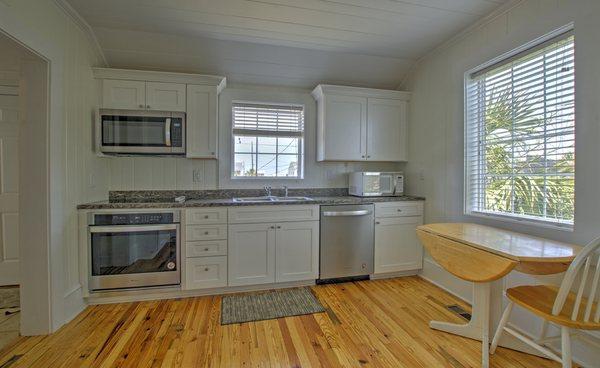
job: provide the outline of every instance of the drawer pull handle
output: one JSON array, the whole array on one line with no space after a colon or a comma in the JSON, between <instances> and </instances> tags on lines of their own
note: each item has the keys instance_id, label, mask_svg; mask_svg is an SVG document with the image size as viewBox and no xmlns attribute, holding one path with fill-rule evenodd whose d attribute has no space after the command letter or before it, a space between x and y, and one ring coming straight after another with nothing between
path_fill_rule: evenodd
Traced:
<instances>
[{"instance_id":1,"label":"drawer pull handle","mask_svg":"<svg viewBox=\"0 0 600 368\"><path fill-rule=\"evenodd\" d=\"M209 235L209 233L210 232L206 231L205 230L204 235Z\"/></svg>"},{"instance_id":2,"label":"drawer pull handle","mask_svg":"<svg viewBox=\"0 0 600 368\"><path fill-rule=\"evenodd\" d=\"M205 248L204 251L209 251L209 248Z\"/></svg>"},{"instance_id":3,"label":"drawer pull handle","mask_svg":"<svg viewBox=\"0 0 600 368\"><path fill-rule=\"evenodd\" d=\"M209 271L209 269L207 266L204 270L205 272Z\"/></svg>"},{"instance_id":4,"label":"drawer pull handle","mask_svg":"<svg viewBox=\"0 0 600 368\"><path fill-rule=\"evenodd\" d=\"M381 223L378 221L374 223L377 224L377 225Z\"/></svg>"},{"instance_id":5,"label":"drawer pull handle","mask_svg":"<svg viewBox=\"0 0 600 368\"><path fill-rule=\"evenodd\" d=\"M209 218L209 215L205 215L204 218L207 219Z\"/></svg>"},{"instance_id":6,"label":"drawer pull handle","mask_svg":"<svg viewBox=\"0 0 600 368\"><path fill-rule=\"evenodd\" d=\"M397 209L398 212L402 212L402 209Z\"/></svg>"},{"instance_id":7,"label":"drawer pull handle","mask_svg":"<svg viewBox=\"0 0 600 368\"><path fill-rule=\"evenodd\" d=\"M281 229L281 226L277 226L277 229Z\"/></svg>"}]
</instances>

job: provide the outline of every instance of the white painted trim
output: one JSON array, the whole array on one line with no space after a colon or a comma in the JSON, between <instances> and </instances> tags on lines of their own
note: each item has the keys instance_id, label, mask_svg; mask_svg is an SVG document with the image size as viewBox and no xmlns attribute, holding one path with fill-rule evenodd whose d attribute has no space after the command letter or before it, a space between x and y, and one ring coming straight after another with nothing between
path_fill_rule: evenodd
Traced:
<instances>
[{"instance_id":1,"label":"white painted trim","mask_svg":"<svg viewBox=\"0 0 600 368\"><path fill-rule=\"evenodd\" d=\"M204 85L216 86L218 95L226 86L226 77L222 76L184 73L166 72L146 70L123 69L111 68L92 68L95 78L100 79L114 79L173 83Z\"/></svg>"},{"instance_id":2,"label":"white painted trim","mask_svg":"<svg viewBox=\"0 0 600 368\"><path fill-rule=\"evenodd\" d=\"M94 45L94 50L97 55L102 62L103 67L109 65L107 61L106 57L92 28L78 12L65 0L54 0L55 4L79 27L89 40L92 45Z\"/></svg>"},{"instance_id":3,"label":"white painted trim","mask_svg":"<svg viewBox=\"0 0 600 368\"><path fill-rule=\"evenodd\" d=\"M394 90L377 89L357 87L344 86L323 84L319 84L311 93L313 97L317 100L321 99L325 94L329 94L351 96L366 97L375 98L396 99L405 101L409 101L411 96L410 92Z\"/></svg>"},{"instance_id":4,"label":"white painted trim","mask_svg":"<svg viewBox=\"0 0 600 368\"><path fill-rule=\"evenodd\" d=\"M458 298L459 299L468 304L471 305L471 301L456 293L452 290L438 282L426 276L421 273L420 272L417 276L429 282L443 290Z\"/></svg>"},{"instance_id":5,"label":"white painted trim","mask_svg":"<svg viewBox=\"0 0 600 368\"><path fill-rule=\"evenodd\" d=\"M460 41L478 29L488 24L511 10L524 1L525 0L511 0L497 8L487 15L482 18L432 49L416 60L409 69L408 69L397 88L399 90L404 87L409 77L414 74L415 70L426 60L447 49Z\"/></svg>"},{"instance_id":6,"label":"white painted trim","mask_svg":"<svg viewBox=\"0 0 600 368\"><path fill-rule=\"evenodd\" d=\"M216 295L221 295L245 292L278 289L298 287L315 285L315 280L300 281L243 286L214 288L191 290L182 290L178 287L148 289L102 292L90 293L90 296L85 298L89 305L131 302L136 301L143 301L193 297Z\"/></svg>"},{"instance_id":7,"label":"white painted trim","mask_svg":"<svg viewBox=\"0 0 600 368\"><path fill-rule=\"evenodd\" d=\"M416 269L414 270L407 271L391 272L389 273L371 274L369 279L374 280L389 279L410 276L420 276L419 273L420 269Z\"/></svg>"}]
</instances>

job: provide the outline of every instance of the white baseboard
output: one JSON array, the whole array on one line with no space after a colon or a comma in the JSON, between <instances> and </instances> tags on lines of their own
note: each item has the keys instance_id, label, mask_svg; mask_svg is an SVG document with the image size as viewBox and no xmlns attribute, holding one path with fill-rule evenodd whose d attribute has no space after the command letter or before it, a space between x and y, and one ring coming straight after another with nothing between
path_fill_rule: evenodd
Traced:
<instances>
[{"instance_id":1,"label":"white baseboard","mask_svg":"<svg viewBox=\"0 0 600 368\"><path fill-rule=\"evenodd\" d=\"M392 272L388 273L374 274L370 275L370 279L373 280L385 279L401 277L418 275L418 274L420 270L412 270L408 271Z\"/></svg>"},{"instance_id":2,"label":"white baseboard","mask_svg":"<svg viewBox=\"0 0 600 368\"><path fill-rule=\"evenodd\" d=\"M83 311L87 306L84 300L82 293L82 289L80 285L72 289L64 295L64 303L63 324L67 323L74 319L77 315Z\"/></svg>"}]
</instances>

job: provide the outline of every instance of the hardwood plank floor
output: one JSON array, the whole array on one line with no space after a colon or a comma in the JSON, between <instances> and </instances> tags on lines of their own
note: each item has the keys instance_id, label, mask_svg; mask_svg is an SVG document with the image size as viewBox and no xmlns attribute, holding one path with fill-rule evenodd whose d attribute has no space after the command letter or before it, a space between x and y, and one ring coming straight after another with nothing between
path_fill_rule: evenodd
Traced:
<instances>
[{"instance_id":1,"label":"hardwood plank floor","mask_svg":"<svg viewBox=\"0 0 600 368\"><path fill-rule=\"evenodd\" d=\"M290 367L480 367L480 342L432 330L427 326L430 319L461 322L462 318L446 309L446 305L457 304L468 310L468 305L417 276L394 279L316 286L312 289L327 309L326 313L223 326L219 325L221 296L90 306L75 319L51 336L22 338L0 351L0 367ZM491 367L526 367L539 368L560 366L552 361L501 348L491 358Z\"/></svg>"}]
</instances>

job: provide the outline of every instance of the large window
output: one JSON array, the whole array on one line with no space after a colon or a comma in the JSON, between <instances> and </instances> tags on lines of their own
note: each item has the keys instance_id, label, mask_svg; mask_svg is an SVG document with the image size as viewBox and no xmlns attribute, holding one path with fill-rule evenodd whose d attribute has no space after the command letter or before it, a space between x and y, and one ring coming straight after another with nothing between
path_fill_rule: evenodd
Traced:
<instances>
[{"instance_id":1,"label":"large window","mask_svg":"<svg viewBox=\"0 0 600 368\"><path fill-rule=\"evenodd\" d=\"M548 222L561 226L572 226L574 218L575 90L574 38L571 33L564 33L466 76L466 107L465 204L467 213L485 215L506 216L522 220Z\"/></svg>"},{"instance_id":2,"label":"large window","mask_svg":"<svg viewBox=\"0 0 600 368\"><path fill-rule=\"evenodd\" d=\"M302 106L290 105L272 105L249 103L234 103L232 109L233 162L232 167L232 178L303 178L303 162L304 110Z\"/></svg>"}]
</instances>

